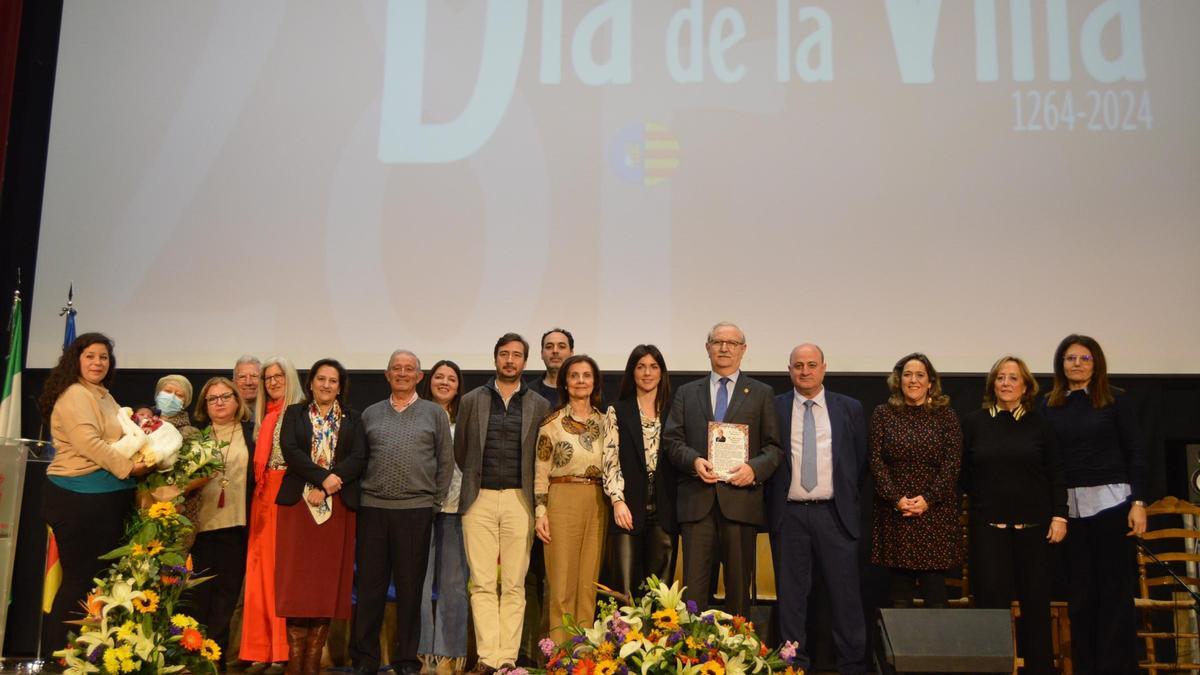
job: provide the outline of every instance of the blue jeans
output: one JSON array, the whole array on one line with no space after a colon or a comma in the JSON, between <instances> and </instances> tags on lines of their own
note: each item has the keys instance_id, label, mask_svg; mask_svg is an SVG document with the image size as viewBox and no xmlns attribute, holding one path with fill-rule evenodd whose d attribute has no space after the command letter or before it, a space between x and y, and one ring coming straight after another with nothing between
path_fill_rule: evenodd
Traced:
<instances>
[{"instance_id":1,"label":"blue jeans","mask_svg":"<svg viewBox=\"0 0 1200 675\"><path fill-rule=\"evenodd\" d=\"M457 658L467 656L467 636L469 604L467 590L468 571L463 540L462 519L461 514L437 514L435 519L420 611L421 629L418 653Z\"/></svg>"}]
</instances>

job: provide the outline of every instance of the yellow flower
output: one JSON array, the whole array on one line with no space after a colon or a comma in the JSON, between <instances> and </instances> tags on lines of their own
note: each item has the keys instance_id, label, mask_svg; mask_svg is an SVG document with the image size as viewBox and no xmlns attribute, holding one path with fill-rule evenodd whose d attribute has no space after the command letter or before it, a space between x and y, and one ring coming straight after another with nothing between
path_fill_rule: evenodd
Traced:
<instances>
[{"instance_id":1,"label":"yellow flower","mask_svg":"<svg viewBox=\"0 0 1200 675\"><path fill-rule=\"evenodd\" d=\"M130 552L131 556L136 557L141 556L146 554L146 549L139 544L133 542Z\"/></svg>"},{"instance_id":2,"label":"yellow flower","mask_svg":"<svg viewBox=\"0 0 1200 675\"><path fill-rule=\"evenodd\" d=\"M150 613L157 610L159 602L159 596L155 591L149 590L142 591L142 598L134 598L133 603L133 608L142 613Z\"/></svg>"},{"instance_id":3,"label":"yellow flower","mask_svg":"<svg viewBox=\"0 0 1200 675\"><path fill-rule=\"evenodd\" d=\"M171 624L182 629L197 627L198 623L197 621L189 616L181 614L176 614L171 617Z\"/></svg>"},{"instance_id":4,"label":"yellow flower","mask_svg":"<svg viewBox=\"0 0 1200 675\"><path fill-rule=\"evenodd\" d=\"M132 656L132 650L127 646L121 646L105 650L103 658L105 669L111 672L131 672L134 670Z\"/></svg>"},{"instance_id":5,"label":"yellow flower","mask_svg":"<svg viewBox=\"0 0 1200 675\"><path fill-rule=\"evenodd\" d=\"M148 509L148 517L152 519L163 520L168 520L177 516L177 512L173 503L169 502L157 502Z\"/></svg>"},{"instance_id":6,"label":"yellow flower","mask_svg":"<svg viewBox=\"0 0 1200 675\"><path fill-rule=\"evenodd\" d=\"M208 660L215 662L219 660L221 652L219 646L212 639L205 639L201 649L201 655Z\"/></svg>"},{"instance_id":7,"label":"yellow flower","mask_svg":"<svg viewBox=\"0 0 1200 675\"><path fill-rule=\"evenodd\" d=\"M605 659L596 664L593 675L614 675L618 670L619 665L616 661L609 659Z\"/></svg>"},{"instance_id":8,"label":"yellow flower","mask_svg":"<svg viewBox=\"0 0 1200 675\"><path fill-rule=\"evenodd\" d=\"M665 608L651 614L656 623L656 627L665 630L674 630L678 629L678 615L675 609L669 608Z\"/></svg>"},{"instance_id":9,"label":"yellow flower","mask_svg":"<svg viewBox=\"0 0 1200 675\"><path fill-rule=\"evenodd\" d=\"M701 665L699 671L700 675L724 675L725 669L721 663L715 660L710 660Z\"/></svg>"},{"instance_id":10,"label":"yellow flower","mask_svg":"<svg viewBox=\"0 0 1200 675\"><path fill-rule=\"evenodd\" d=\"M697 649L701 647L702 643L691 636L687 636L685 643L689 649Z\"/></svg>"},{"instance_id":11,"label":"yellow flower","mask_svg":"<svg viewBox=\"0 0 1200 675\"><path fill-rule=\"evenodd\" d=\"M153 539L146 544L146 554L150 556L155 556L162 552L163 546L161 542L157 539Z\"/></svg>"},{"instance_id":12,"label":"yellow flower","mask_svg":"<svg viewBox=\"0 0 1200 675\"><path fill-rule=\"evenodd\" d=\"M123 641L127 641L133 634L136 629L136 624L132 621L127 621L119 627L116 633L118 640Z\"/></svg>"},{"instance_id":13,"label":"yellow flower","mask_svg":"<svg viewBox=\"0 0 1200 675\"><path fill-rule=\"evenodd\" d=\"M614 653L614 646L611 642L604 641L596 651L597 659L610 659Z\"/></svg>"},{"instance_id":14,"label":"yellow flower","mask_svg":"<svg viewBox=\"0 0 1200 675\"><path fill-rule=\"evenodd\" d=\"M645 636L638 629L634 628L629 631L626 636L626 643L636 641L642 642L646 640Z\"/></svg>"}]
</instances>

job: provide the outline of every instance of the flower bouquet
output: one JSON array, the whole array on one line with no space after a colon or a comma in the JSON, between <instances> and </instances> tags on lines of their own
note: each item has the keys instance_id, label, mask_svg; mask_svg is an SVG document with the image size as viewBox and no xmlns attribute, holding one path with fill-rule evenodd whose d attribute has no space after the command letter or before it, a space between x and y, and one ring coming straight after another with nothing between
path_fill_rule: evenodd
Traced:
<instances>
[{"instance_id":1,"label":"flower bouquet","mask_svg":"<svg viewBox=\"0 0 1200 675\"><path fill-rule=\"evenodd\" d=\"M606 675L678 673L686 675L733 675L782 673L786 675L802 675L803 670L793 666L797 644L789 642L776 650L769 649L756 634L751 621L717 610L698 611L694 602L683 602L679 581L670 586L653 576L646 580L647 593L635 602L619 607L615 600L601 602L598 607L599 619L590 627L579 626L567 617L565 628L568 638L557 645L549 638L542 639L540 646L547 658L546 672L552 675Z\"/></svg>"},{"instance_id":2,"label":"flower bouquet","mask_svg":"<svg viewBox=\"0 0 1200 675\"><path fill-rule=\"evenodd\" d=\"M185 441L173 461L165 467L160 463L159 468L142 478L139 485L139 502L142 507L153 501L173 501L184 493L192 491L202 486L215 474L223 470L222 448L229 444L224 441L218 441L209 430L205 429Z\"/></svg>"},{"instance_id":3,"label":"flower bouquet","mask_svg":"<svg viewBox=\"0 0 1200 675\"><path fill-rule=\"evenodd\" d=\"M136 514L127 531L127 543L101 558L114 561L89 595L85 604L86 618L73 622L80 626L79 634L71 634L67 647L53 653L64 661L67 673L141 674L189 672L194 673L215 673L220 651L215 642L205 638L202 627L191 617L175 611L183 592L204 581L208 577L194 577L180 543L192 530L191 523L178 513L173 502L159 502Z\"/></svg>"}]
</instances>

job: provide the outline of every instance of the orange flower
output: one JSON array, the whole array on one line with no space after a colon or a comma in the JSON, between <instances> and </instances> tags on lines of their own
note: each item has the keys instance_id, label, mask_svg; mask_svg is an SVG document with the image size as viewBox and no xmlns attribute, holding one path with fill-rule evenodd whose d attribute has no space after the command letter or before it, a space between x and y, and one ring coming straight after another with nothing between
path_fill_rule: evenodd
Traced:
<instances>
[{"instance_id":1,"label":"orange flower","mask_svg":"<svg viewBox=\"0 0 1200 675\"><path fill-rule=\"evenodd\" d=\"M193 652L198 651L202 648L204 642L204 638L201 632L194 628L187 628L182 633L181 643L185 649Z\"/></svg>"},{"instance_id":2,"label":"orange flower","mask_svg":"<svg viewBox=\"0 0 1200 675\"><path fill-rule=\"evenodd\" d=\"M574 675L592 675L596 664L591 658L585 658L577 663L573 671Z\"/></svg>"},{"instance_id":3,"label":"orange flower","mask_svg":"<svg viewBox=\"0 0 1200 675\"><path fill-rule=\"evenodd\" d=\"M90 617L99 617L103 609L103 602L99 601L99 593L94 592L88 595L86 603L86 608Z\"/></svg>"}]
</instances>

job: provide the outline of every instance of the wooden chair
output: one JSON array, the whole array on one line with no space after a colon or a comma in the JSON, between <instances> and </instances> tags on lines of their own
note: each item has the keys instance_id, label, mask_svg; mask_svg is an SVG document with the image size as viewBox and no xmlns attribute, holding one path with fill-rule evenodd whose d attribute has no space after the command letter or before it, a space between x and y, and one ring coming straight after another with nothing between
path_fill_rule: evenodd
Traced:
<instances>
[{"instance_id":1,"label":"wooden chair","mask_svg":"<svg viewBox=\"0 0 1200 675\"><path fill-rule=\"evenodd\" d=\"M1146 660L1139 665L1153 675L1159 672L1174 672L1200 669L1200 659L1193 657L1189 663L1178 657L1171 663L1160 662L1157 657L1156 643L1166 640L1176 641L1176 654L1181 640L1196 640L1198 636L1196 629L1191 627L1188 615L1195 610L1195 602L1189 597L1180 598L1176 592L1177 581L1160 565L1138 548L1137 553L1139 593L1134 603L1141 615L1142 623L1137 635L1145 641ZM1166 563L1200 563L1200 552L1196 552L1200 533L1195 524L1190 528L1173 523L1168 527L1148 531L1140 538L1147 542L1175 542L1165 551L1156 553L1158 559ZM1200 520L1200 507L1173 497L1165 497L1146 508L1148 517L1190 515ZM1166 630L1155 628L1153 618L1156 612L1172 612L1171 628ZM1194 589L1200 586L1200 578L1190 576L1184 571L1179 577ZM1156 588L1167 592L1153 593Z\"/></svg>"}]
</instances>

